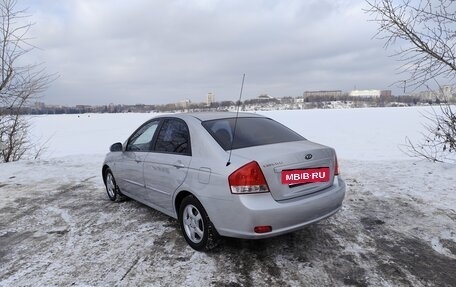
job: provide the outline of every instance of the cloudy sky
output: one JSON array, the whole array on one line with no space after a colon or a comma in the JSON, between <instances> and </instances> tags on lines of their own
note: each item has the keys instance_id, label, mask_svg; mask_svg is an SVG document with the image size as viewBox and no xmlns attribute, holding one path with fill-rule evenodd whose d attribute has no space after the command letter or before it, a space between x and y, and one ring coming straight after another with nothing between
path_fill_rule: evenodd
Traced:
<instances>
[{"instance_id":1,"label":"cloudy sky","mask_svg":"<svg viewBox=\"0 0 456 287\"><path fill-rule=\"evenodd\" d=\"M397 93L401 93L392 84L399 79L396 69L399 64L389 57L380 40L372 39L376 31L376 26L363 11L365 4L363 0L281 0L224 0L153 0L19 0L19 6L26 7L32 16L29 20L35 23L31 32L33 43L41 49L33 51L32 61L44 63L49 73L58 73L59 77L51 86L41 100L49 104L75 105L80 104L160 104L189 99L193 102L203 102L208 92L214 93L217 100L236 100L239 95L242 73L246 74L244 97L251 99L265 93L275 97L291 96L297 97L307 90L391 89Z\"/></svg>"}]
</instances>

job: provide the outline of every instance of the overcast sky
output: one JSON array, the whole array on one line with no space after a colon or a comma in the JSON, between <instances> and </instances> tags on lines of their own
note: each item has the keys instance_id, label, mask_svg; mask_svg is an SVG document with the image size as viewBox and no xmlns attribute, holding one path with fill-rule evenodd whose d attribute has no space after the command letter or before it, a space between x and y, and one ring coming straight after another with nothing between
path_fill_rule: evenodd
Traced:
<instances>
[{"instance_id":1,"label":"overcast sky","mask_svg":"<svg viewBox=\"0 0 456 287\"><path fill-rule=\"evenodd\" d=\"M307 90L392 89L396 94L401 91L390 85L399 79L396 69L400 64L389 57L380 40L372 39L376 31L376 24L368 21L369 16L362 11L366 4L361 0L310 0L306 1L252 0L247 1L235 0L218 1L212 0L165 0L161 1L143 0L19 0L19 4L29 8L30 20L35 23L31 32L33 44L41 48L33 52L33 61L44 62L49 73L58 73L59 77L51 86L41 100L49 104L75 105L80 104L160 104L189 99L193 102L204 102L208 92L215 93L217 101L238 99L242 75L246 74L244 98L253 98L265 93L275 97L291 96L300 96Z\"/></svg>"}]
</instances>

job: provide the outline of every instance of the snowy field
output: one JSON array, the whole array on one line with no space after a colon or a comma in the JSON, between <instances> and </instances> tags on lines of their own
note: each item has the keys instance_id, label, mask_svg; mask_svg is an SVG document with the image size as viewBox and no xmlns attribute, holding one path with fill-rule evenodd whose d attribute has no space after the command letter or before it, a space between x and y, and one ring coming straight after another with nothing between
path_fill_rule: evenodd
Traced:
<instances>
[{"instance_id":1,"label":"snowy field","mask_svg":"<svg viewBox=\"0 0 456 287\"><path fill-rule=\"evenodd\" d=\"M188 247L180 233L177 222L134 201L114 203L107 200L101 178L101 163L111 143L125 140L134 129L154 114L106 114L39 116L32 118L33 136L42 141L49 139L47 151L41 159L0 165L0 286L297 286L456 286L456 165L431 163L407 157L400 149L406 137L418 140L422 130L423 114L431 108L383 108L260 112L285 124L309 139L336 148L343 177L348 185L343 209L333 217L300 231L271 239L256 241L224 239L218 249L209 253L199 253Z\"/></svg>"},{"instance_id":2,"label":"snowy field","mask_svg":"<svg viewBox=\"0 0 456 287\"><path fill-rule=\"evenodd\" d=\"M412 108L376 108L354 109L274 111L258 112L280 122L298 132L308 139L335 147L340 157L346 159L381 160L387 160L410 159L398 149L405 141L406 136L412 139L419 139L423 120L422 114L432 112L430 107L414 107ZM85 114L81 115L65 115L37 116L32 118L34 138L42 142L50 140L47 157L58 157L83 154L105 154L112 143L125 140L140 124L154 116L154 114Z\"/></svg>"}]
</instances>

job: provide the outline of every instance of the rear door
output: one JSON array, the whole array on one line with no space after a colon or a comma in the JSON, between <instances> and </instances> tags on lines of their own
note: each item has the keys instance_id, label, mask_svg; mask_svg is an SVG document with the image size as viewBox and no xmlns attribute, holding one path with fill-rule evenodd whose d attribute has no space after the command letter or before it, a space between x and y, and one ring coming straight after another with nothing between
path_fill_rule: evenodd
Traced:
<instances>
[{"instance_id":1,"label":"rear door","mask_svg":"<svg viewBox=\"0 0 456 287\"><path fill-rule=\"evenodd\" d=\"M189 129L183 120L175 118L169 118L164 120L157 134L152 153L148 154L144 162L144 174L145 186L149 202L154 205L169 212L173 212L173 206L172 199L174 193L177 189L184 181L186 177L191 160L191 149Z\"/></svg>"}]
</instances>

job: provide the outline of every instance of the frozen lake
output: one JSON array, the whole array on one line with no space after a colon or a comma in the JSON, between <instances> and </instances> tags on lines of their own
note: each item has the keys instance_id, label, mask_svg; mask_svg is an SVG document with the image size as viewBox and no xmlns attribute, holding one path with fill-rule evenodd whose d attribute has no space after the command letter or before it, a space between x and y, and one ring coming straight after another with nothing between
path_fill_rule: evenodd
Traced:
<instances>
[{"instance_id":1,"label":"frozen lake","mask_svg":"<svg viewBox=\"0 0 456 287\"><path fill-rule=\"evenodd\" d=\"M422 114L432 112L432 107L412 107L408 108L373 108L351 109L309 110L276 111L258 112L282 123L301 134L308 139L334 147L341 159L385 160L392 159L406 159L409 157L400 150L400 146L404 144L406 136L416 141L421 138L420 134L423 130L422 123L426 121ZM47 152L44 157L59 157L68 155L91 154L103 154L107 152L110 145L115 142L123 142L140 124L157 114L126 114L93 114L71 115L53 115L37 116L32 118L32 135L41 141L49 139Z\"/></svg>"}]
</instances>

